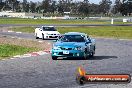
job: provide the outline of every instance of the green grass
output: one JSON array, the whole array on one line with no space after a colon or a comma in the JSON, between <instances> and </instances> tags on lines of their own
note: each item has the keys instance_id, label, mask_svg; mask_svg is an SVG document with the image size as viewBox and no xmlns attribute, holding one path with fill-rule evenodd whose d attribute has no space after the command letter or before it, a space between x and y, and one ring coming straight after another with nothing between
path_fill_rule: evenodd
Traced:
<instances>
[{"instance_id":1,"label":"green grass","mask_svg":"<svg viewBox=\"0 0 132 88\"><path fill-rule=\"evenodd\" d=\"M0 59L7 58L17 55L25 54L26 53L38 50L39 49L34 48L30 48L26 47L13 45L5 44L0 44Z\"/></svg>"},{"instance_id":2,"label":"green grass","mask_svg":"<svg viewBox=\"0 0 132 88\"><path fill-rule=\"evenodd\" d=\"M94 21L82 20L58 20L60 19L56 20L52 20L51 18L51 20L47 19L49 20L41 19L31 19L17 18L0 18L0 24L94 24L92 23L97 24L107 24L107 22L98 21Z\"/></svg>"},{"instance_id":3,"label":"green grass","mask_svg":"<svg viewBox=\"0 0 132 88\"><path fill-rule=\"evenodd\" d=\"M11 28L12 31L23 32L30 33L34 33L34 29L36 28L33 27L15 27Z\"/></svg>"},{"instance_id":4,"label":"green grass","mask_svg":"<svg viewBox=\"0 0 132 88\"><path fill-rule=\"evenodd\" d=\"M109 24L112 22L105 20L64 20L58 19L54 20L56 19L52 20L48 19L49 20L39 19L31 19L17 18L0 18L0 24ZM113 23L116 24L130 24L130 23L116 22Z\"/></svg>"},{"instance_id":5,"label":"green grass","mask_svg":"<svg viewBox=\"0 0 132 88\"><path fill-rule=\"evenodd\" d=\"M109 26L105 27L80 27L72 28L74 27L70 28L65 28L67 27L63 28L58 28L58 31L61 33L72 32L76 32L74 31L79 32L83 32L88 34L89 35L97 37L105 37L120 38L125 38L132 39L132 27L125 27L115 26L117 27L113 26Z\"/></svg>"},{"instance_id":6,"label":"green grass","mask_svg":"<svg viewBox=\"0 0 132 88\"><path fill-rule=\"evenodd\" d=\"M70 32L82 32L87 33L87 34L92 36L95 37L93 36L98 37L105 37L120 38L125 38L132 39L132 27L126 26L105 26L101 27L59 27L57 28L59 32L63 34L63 33ZM13 28L12 30L25 32L34 33L34 28L32 27L22 27L20 28L16 27L18 28Z\"/></svg>"}]
</instances>

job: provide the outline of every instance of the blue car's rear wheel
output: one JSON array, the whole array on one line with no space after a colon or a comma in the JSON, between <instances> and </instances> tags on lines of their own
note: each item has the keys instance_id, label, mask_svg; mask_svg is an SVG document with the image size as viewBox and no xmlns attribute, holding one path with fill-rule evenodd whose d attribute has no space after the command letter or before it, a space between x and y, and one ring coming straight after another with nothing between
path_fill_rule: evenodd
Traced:
<instances>
[{"instance_id":1,"label":"blue car's rear wheel","mask_svg":"<svg viewBox=\"0 0 132 88\"><path fill-rule=\"evenodd\" d=\"M93 51L89 56L92 58L94 55Z\"/></svg>"},{"instance_id":2,"label":"blue car's rear wheel","mask_svg":"<svg viewBox=\"0 0 132 88\"><path fill-rule=\"evenodd\" d=\"M93 58L95 53L95 49L93 52L91 52L89 56L91 57L89 58Z\"/></svg>"},{"instance_id":3,"label":"blue car's rear wheel","mask_svg":"<svg viewBox=\"0 0 132 88\"><path fill-rule=\"evenodd\" d=\"M95 52L95 48L94 46L94 51L90 53L89 57L90 56L92 59L94 56Z\"/></svg>"},{"instance_id":4,"label":"blue car's rear wheel","mask_svg":"<svg viewBox=\"0 0 132 88\"><path fill-rule=\"evenodd\" d=\"M56 56L52 56L52 57L53 60L57 60L57 57Z\"/></svg>"}]
</instances>

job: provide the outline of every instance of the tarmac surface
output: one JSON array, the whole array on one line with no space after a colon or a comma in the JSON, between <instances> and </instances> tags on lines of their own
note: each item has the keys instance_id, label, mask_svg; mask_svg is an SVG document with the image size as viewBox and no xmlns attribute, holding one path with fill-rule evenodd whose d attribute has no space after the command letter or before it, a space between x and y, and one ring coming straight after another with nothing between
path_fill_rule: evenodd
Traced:
<instances>
[{"instance_id":1,"label":"tarmac surface","mask_svg":"<svg viewBox=\"0 0 132 88\"><path fill-rule=\"evenodd\" d=\"M78 85L75 80L76 76L75 74L77 69L79 66L83 66L85 70L86 70L88 74L128 74L132 75L132 41L130 40L109 39L102 38L96 38L96 52L95 57L87 60L70 59L66 59L52 60L50 54L45 54L40 56L11 59L5 60L0 61L0 88L132 88L132 83L124 84L86 84L82 86ZM0 35L14 37L29 39L35 39L34 35L32 34L24 33L4 32L0 32ZM53 42L51 41L46 41L49 42Z\"/></svg>"}]
</instances>

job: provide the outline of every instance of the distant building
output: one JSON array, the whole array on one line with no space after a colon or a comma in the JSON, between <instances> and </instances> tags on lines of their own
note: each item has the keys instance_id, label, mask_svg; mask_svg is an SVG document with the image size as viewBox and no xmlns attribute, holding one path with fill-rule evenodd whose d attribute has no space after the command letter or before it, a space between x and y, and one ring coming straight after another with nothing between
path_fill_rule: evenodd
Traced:
<instances>
[{"instance_id":1,"label":"distant building","mask_svg":"<svg viewBox=\"0 0 132 88\"><path fill-rule=\"evenodd\" d=\"M16 17L25 18L29 18L42 17L44 15L35 13L31 13L19 12L21 13L10 11L2 11L4 12L0 12L0 16L3 17Z\"/></svg>"}]
</instances>

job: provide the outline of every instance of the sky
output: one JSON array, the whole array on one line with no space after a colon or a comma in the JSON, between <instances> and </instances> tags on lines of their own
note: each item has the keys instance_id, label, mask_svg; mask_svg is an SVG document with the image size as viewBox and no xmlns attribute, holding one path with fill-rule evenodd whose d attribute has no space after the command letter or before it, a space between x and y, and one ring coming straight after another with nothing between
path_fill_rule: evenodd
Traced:
<instances>
[{"instance_id":1,"label":"sky","mask_svg":"<svg viewBox=\"0 0 132 88\"><path fill-rule=\"evenodd\" d=\"M101 0L89 0L90 3L94 3L98 4ZM28 0L26 1L31 1L35 2L40 1L40 2L44 0ZM84 1L82 0L75 0L78 1ZM24 1L22 0L17 0L20 1ZM56 1L57 1L58 0L56 0Z\"/></svg>"}]
</instances>

